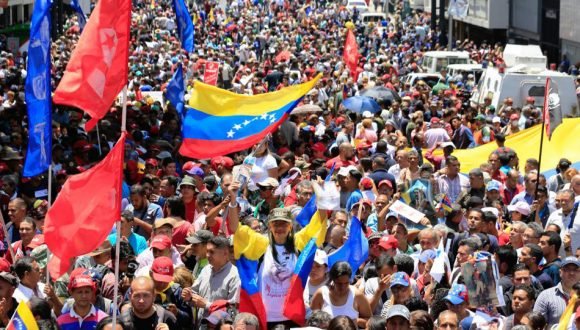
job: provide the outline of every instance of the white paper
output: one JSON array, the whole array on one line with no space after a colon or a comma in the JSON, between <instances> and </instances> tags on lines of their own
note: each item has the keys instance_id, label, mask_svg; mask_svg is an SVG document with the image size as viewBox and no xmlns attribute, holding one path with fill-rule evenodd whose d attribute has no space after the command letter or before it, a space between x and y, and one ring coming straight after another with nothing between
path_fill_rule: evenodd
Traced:
<instances>
[{"instance_id":1,"label":"white paper","mask_svg":"<svg viewBox=\"0 0 580 330\"><path fill-rule=\"evenodd\" d=\"M422 218L425 217L425 214L400 201L401 200L396 200L390 208L390 210L416 223L419 223Z\"/></svg>"}]
</instances>

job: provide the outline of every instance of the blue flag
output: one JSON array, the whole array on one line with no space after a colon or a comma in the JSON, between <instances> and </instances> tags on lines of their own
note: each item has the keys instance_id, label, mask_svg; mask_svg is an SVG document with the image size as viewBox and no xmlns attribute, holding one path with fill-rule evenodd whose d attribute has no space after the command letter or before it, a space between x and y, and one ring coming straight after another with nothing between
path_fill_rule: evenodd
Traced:
<instances>
[{"instance_id":1,"label":"blue flag","mask_svg":"<svg viewBox=\"0 0 580 330\"><path fill-rule=\"evenodd\" d=\"M356 217L352 217L351 222L349 236L347 240L342 247L332 253L328 257L328 267L330 268L335 263L341 261L345 261L349 263L352 269L351 281L353 279L358 269L367 259L369 250L368 242L362 230L362 226L360 220Z\"/></svg>"},{"instance_id":2,"label":"blue flag","mask_svg":"<svg viewBox=\"0 0 580 330\"><path fill-rule=\"evenodd\" d=\"M27 153L23 173L23 177L32 177L47 171L51 163L52 133L52 123L51 118L52 106L50 85L51 81L50 34L51 19L50 12L50 0L36 0L33 11L30 33L28 56L28 71L25 83L25 97L28 113L29 137Z\"/></svg>"},{"instance_id":3,"label":"blue flag","mask_svg":"<svg viewBox=\"0 0 580 330\"><path fill-rule=\"evenodd\" d=\"M182 68L181 64L179 64L171 80L167 86L166 90L166 94L167 98L170 102L176 109L181 118L183 118L184 98L185 91L183 75Z\"/></svg>"},{"instance_id":4,"label":"blue flag","mask_svg":"<svg viewBox=\"0 0 580 330\"><path fill-rule=\"evenodd\" d=\"M86 16L83 12L78 1L79 0L71 0L70 5L73 8L77 14L80 30L81 31L83 30L86 24Z\"/></svg>"},{"instance_id":5,"label":"blue flag","mask_svg":"<svg viewBox=\"0 0 580 330\"><path fill-rule=\"evenodd\" d=\"M194 28L192 20L185 3L184 0L173 0L173 5L175 13L177 18L177 22L178 32L181 43L182 48L188 52L193 52L194 48Z\"/></svg>"}]
</instances>

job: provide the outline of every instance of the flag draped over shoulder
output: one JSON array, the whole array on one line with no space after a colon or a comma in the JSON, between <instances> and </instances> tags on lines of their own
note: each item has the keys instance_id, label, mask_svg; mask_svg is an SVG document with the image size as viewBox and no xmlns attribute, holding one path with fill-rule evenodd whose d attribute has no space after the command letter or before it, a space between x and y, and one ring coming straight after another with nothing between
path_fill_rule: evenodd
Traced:
<instances>
[{"instance_id":1,"label":"flag draped over shoulder","mask_svg":"<svg viewBox=\"0 0 580 330\"><path fill-rule=\"evenodd\" d=\"M194 29L193 22L186 6L184 0L173 0L173 5L176 16L177 21L178 33L181 43L182 48L188 52L193 52L194 48Z\"/></svg>"},{"instance_id":2,"label":"flag draped over shoulder","mask_svg":"<svg viewBox=\"0 0 580 330\"><path fill-rule=\"evenodd\" d=\"M47 0L36 0L34 7L30 31L27 74L25 84L25 98L28 112L29 136L27 151L23 172L23 177L32 177L47 171L52 161L52 124L51 115L52 111L51 84L50 28L51 24L50 6L51 2Z\"/></svg>"},{"instance_id":3,"label":"flag draped over shoulder","mask_svg":"<svg viewBox=\"0 0 580 330\"><path fill-rule=\"evenodd\" d=\"M118 94L127 83L128 65L128 49L130 36L131 0L100 0L93 11L68 64L62 79L55 91L53 99L55 103L77 107L88 113L93 118L84 126L87 131L92 129L96 124L98 120L104 117Z\"/></svg>"},{"instance_id":4,"label":"flag draped over shoulder","mask_svg":"<svg viewBox=\"0 0 580 330\"><path fill-rule=\"evenodd\" d=\"M182 66L183 65L179 64L171 80L168 84L166 90L166 94L167 98L171 104L175 107L178 113L182 116L183 114L185 89L183 75Z\"/></svg>"},{"instance_id":5,"label":"flag draped over shoulder","mask_svg":"<svg viewBox=\"0 0 580 330\"><path fill-rule=\"evenodd\" d=\"M546 84L544 100L543 118L545 125L546 135L550 141L554 131L562 122L562 112L560 98L558 92L558 85L549 76L546 80Z\"/></svg>"},{"instance_id":6,"label":"flag draped over shoulder","mask_svg":"<svg viewBox=\"0 0 580 330\"><path fill-rule=\"evenodd\" d=\"M312 269L317 248L316 239L311 239L299 256L292 277L290 287L285 298L283 315L299 325L304 326L306 316L306 312L303 295L304 291L311 269Z\"/></svg>"},{"instance_id":7,"label":"flag draped over shoulder","mask_svg":"<svg viewBox=\"0 0 580 330\"><path fill-rule=\"evenodd\" d=\"M352 217L349 236L343 246L328 256L328 267L331 268L337 261L345 261L349 263L352 269L352 274L351 279L353 279L358 269L367 259L369 250L368 241L364 235L361 222L357 217Z\"/></svg>"},{"instance_id":8,"label":"flag draped over shoulder","mask_svg":"<svg viewBox=\"0 0 580 330\"><path fill-rule=\"evenodd\" d=\"M52 260L51 271L66 270L70 258L89 253L99 246L106 238L114 224L120 218L123 172L122 174L126 133L122 133L121 137L106 157L94 167L80 174L74 175L67 180L51 208L47 211L44 234L45 241L53 255L59 257ZM59 267L53 266L60 261ZM53 278L59 275L51 273Z\"/></svg>"},{"instance_id":9,"label":"flag draped over shoulder","mask_svg":"<svg viewBox=\"0 0 580 330\"><path fill-rule=\"evenodd\" d=\"M237 267L241 282L241 286L239 304L239 312L248 312L258 317L260 324L260 329L267 329L267 321L265 307L264 307L260 291L258 285L258 260L251 260L242 255L236 262L236 267Z\"/></svg>"},{"instance_id":10,"label":"flag draped over shoulder","mask_svg":"<svg viewBox=\"0 0 580 330\"><path fill-rule=\"evenodd\" d=\"M343 55L343 59L347 68L348 68L352 77L356 80L358 62L360 55L358 52L358 49L356 39L352 30L348 29L344 47Z\"/></svg>"},{"instance_id":11,"label":"flag draped over shoulder","mask_svg":"<svg viewBox=\"0 0 580 330\"><path fill-rule=\"evenodd\" d=\"M35 318L33 315L26 302L21 301L18 306L15 312L6 327L6 330L38 330L39 328Z\"/></svg>"},{"instance_id":12,"label":"flag draped over shoulder","mask_svg":"<svg viewBox=\"0 0 580 330\"><path fill-rule=\"evenodd\" d=\"M206 159L239 151L251 147L277 128L285 121L291 111L301 100L303 96L315 86L322 75L318 75L315 79L303 84L291 86L275 92L250 96L237 94L209 85L200 82L196 82L189 101L189 107L184 119L183 130L183 142L180 148L180 153L185 156L200 159Z\"/></svg>"}]
</instances>

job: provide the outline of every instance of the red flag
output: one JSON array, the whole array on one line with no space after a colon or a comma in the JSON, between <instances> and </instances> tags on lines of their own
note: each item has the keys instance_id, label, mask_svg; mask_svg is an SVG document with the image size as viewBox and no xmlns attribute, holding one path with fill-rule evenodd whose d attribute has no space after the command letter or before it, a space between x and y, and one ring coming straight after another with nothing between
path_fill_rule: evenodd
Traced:
<instances>
[{"instance_id":1,"label":"red flag","mask_svg":"<svg viewBox=\"0 0 580 330\"><path fill-rule=\"evenodd\" d=\"M77 107L88 113L93 118L84 126L87 131L93 128L97 121L104 116L119 93L127 83L128 67L128 50L130 35L131 9L131 0L99 0L92 14L69 61L65 72L54 94L54 103Z\"/></svg>"},{"instance_id":2,"label":"red flag","mask_svg":"<svg viewBox=\"0 0 580 330\"><path fill-rule=\"evenodd\" d=\"M351 75L356 81L358 60L360 56L358 52L356 39L353 32L349 29L347 33L343 54L343 59L347 68L349 69Z\"/></svg>"},{"instance_id":3,"label":"red flag","mask_svg":"<svg viewBox=\"0 0 580 330\"><path fill-rule=\"evenodd\" d=\"M66 181L54 203L47 213L45 220L44 238L47 245L52 254L58 257L53 262L49 269L60 273L51 275L57 278L67 269L70 258L82 255L90 252L97 248L106 238L120 216L123 172L123 164L126 133L123 133L117 143L107 156L94 167L80 174L72 176Z\"/></svg>"}]
</instances>

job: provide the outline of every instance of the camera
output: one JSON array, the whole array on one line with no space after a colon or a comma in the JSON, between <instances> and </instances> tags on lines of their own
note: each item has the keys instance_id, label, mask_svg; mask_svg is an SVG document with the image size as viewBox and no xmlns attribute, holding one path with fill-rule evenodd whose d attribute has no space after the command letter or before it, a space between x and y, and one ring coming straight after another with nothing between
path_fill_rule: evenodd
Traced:
<instances>
[{"instance_id":1,"label":"camera","mask_svg":"<svg viewBox=\"0 0 580 330\"><path fill-rule=\"evenodd\" d=\"M129 261L127 266L127 270L125 274L128 278L133 278L139 266L138 262L134 259L133 259Z\"/></svg>"}]
</instances>

